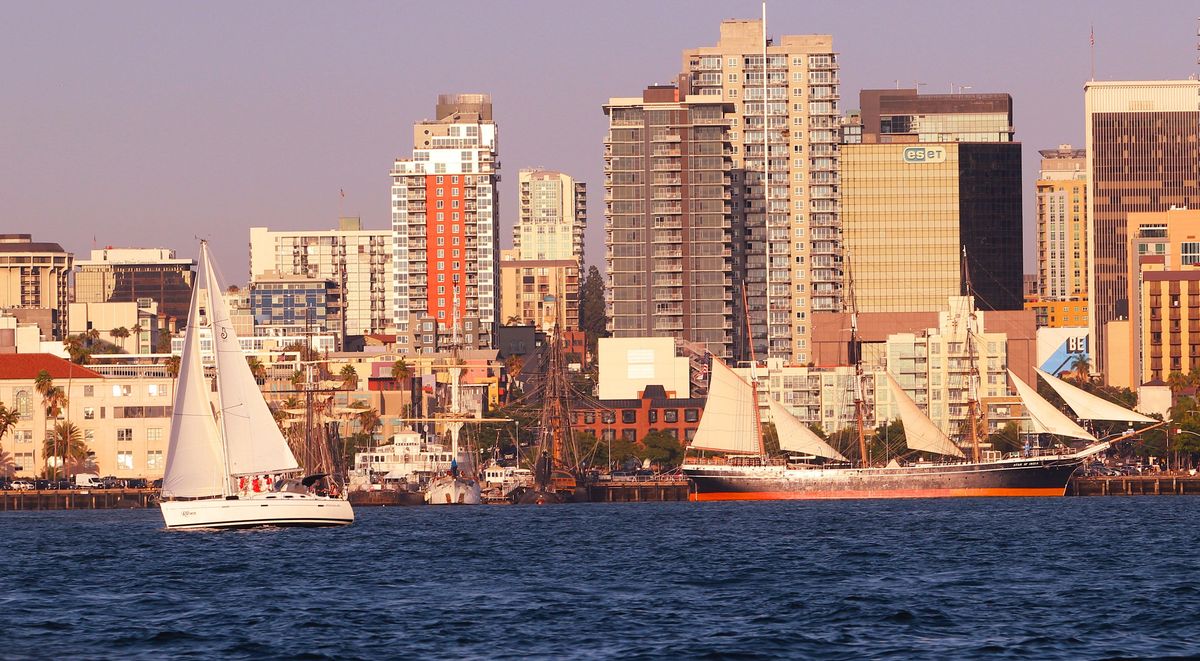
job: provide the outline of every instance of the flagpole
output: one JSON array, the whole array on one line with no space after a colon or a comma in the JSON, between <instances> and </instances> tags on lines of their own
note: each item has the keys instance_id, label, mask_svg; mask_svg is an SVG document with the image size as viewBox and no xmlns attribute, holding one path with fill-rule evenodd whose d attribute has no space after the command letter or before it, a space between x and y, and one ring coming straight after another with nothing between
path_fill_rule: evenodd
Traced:
<instances>
[{"instance_id":1,"label":"flagpole","mask_svg":"<svg viewBox=\"0 0 1200 661\"><path fill-rule=\"evenodd\" d=\"M1092 24L1090 32L1090 54L1091 74L1090 79L1095 82L1095 51L1094 24Z\"/></svg>"}]
</instances>

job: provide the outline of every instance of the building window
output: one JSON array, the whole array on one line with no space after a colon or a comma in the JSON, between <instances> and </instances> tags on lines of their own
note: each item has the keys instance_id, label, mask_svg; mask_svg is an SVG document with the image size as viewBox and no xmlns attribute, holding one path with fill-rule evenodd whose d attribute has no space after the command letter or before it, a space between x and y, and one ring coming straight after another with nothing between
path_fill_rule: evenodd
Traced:
<instances>
[{"instance_id":1,"label":"building window","mask_svg":"<svg viewBox=\"0 0 1200 661\"><path fill-rule=\"evenodd\" d=\"M85 420L91 420L95 419L95 409L92 407L85 407L83 410L83 416Z\"/></svg>"},{"instance_id":2,"label":"building window","mask_svg":"<svg viewBox=\"0 0 1200 661\"><path fill-rule=\"evenodd\" d=\"M163 452L160 450L152 450L147 452L146 468L150 470L160 470L163 466Z\"/></svg>"},{"instance_id":3,"label":"building window","mask_svg":"<svg viewBox=\"0 0 1200 661\"><path fill-rule=\"evenodd\" d=\"M1200 263L1200 242L1182 242L1181 247L1181 263L1184 265L1190 265Z\"/></svg>"},{"instance_id":4,"label":"building window","mask_svg":"<svg viewBox=\"0 0 1200 661\"><path fill-rule=\"evenodd\" d=\"M17 392L15 396L15 408L18 414L21 419L30 419L32 415L31 400L28 392L23 390Z\"/></svg>"},{"instance_id":5,"label":"building window","mask_svg":"<svg viewBox=\"0 0 1200 661\"><path fill-rule=\"evenodd\" d=\"M658 410L648 410L648 423L658 423Z\"/></svg>"},{"instance_id":6,"label":"building window","mask_svg":"<svg viewBox=\"0 0 1200 661\"><path fill-rule=\"evenodd\" d=\"M161 442L163 438L163 428L147 428L147 440L153 442Z\"/></svg>"},{"instance_id":7,"label":"building window","mask_svg":"<svg viewBox=\"0 0 1200 661\"><path fill-rule=\"evenodd\" d=\"M125 397L132 396L132 385L112 385L112 395L115 397Z\"/></svg>"},{"instance_id":8,"label":"building window","mask_svg":"<svg viewBox=\"0 0 1200 661\"><path fill-rule=\"evenodd\" d=\"M627 441L633 442L637 441L637 429L622 429L622 438Z\"/></svg>"},{"instance_id":9,"label":"building window","mask_svg":"<svg viewBox=\"0 0 1200 661\"><path fill-rule=\"evenodd\" d=\"M133 455L132 451L117 451L117 468L121 470L133 470Z\"/></svg>"},{"instance_id":10,"label":"building window","mask_svg":"<svg viewBox=\"0 0 1200 661\"><path fill-rule=\"evenodd\" d=\"M133 429L129 428L117 428L117 441L133 441Z\"/></svg>"},{"instance_id":11,"label":"building window","mask_svg":"<svg viewBox=\"0 0 1200 661\"><path fill-rule=\"evenodd\" d=\"M685 422L697 422L699 419L699 413L698 409L685 409Z\"/></svg>"},{"instance_id":12,"label":"building window","mask_svg":"<svg viewBox=\"0 0 1200 661\"><path fill-rule=\"evenodd\" d=\"M664 422L669 423L674 423L678 422L678 410L674 409L667 409L663 411Z\"/></svg>"},{"instance_id":13,"label":"building window","mask_svg":"<svg viewBox=\"0 0 1200 661\"><path fill-rule=\"evenodd\" d=\"M637 411L633 410L622 410L621 415L622 423L628 424L632 424L636 423Z\"/></svg>"},{"instance_id":14,"label":"building window","mask_svg":"<svg viewBox=\"0 0 1200 661\"><path fill-rule=\"evenodd\" d=\"M584 412L584 423L590 425L595 423L596 417L594 412Z\"/></svg>"},{"instance_id":15,"label":"building window","mask_svg":"<svg viewBox=\"0 0 1200 661\"><path fill-rule=\"evenodd\" d=\"M615 424L616 417L615 412L609 411L603 411L601 418L603 424Z\"/></svg>"},{"instance_id":16,"label":"building window","mask_svg":"<svg viewBox=\"0 0 1200 661\"><path fill-rule=\"evenodd\" d=\"M94 386L90 385L83 386L83 397L94 397Z\"/></svg>"}]
</instances>

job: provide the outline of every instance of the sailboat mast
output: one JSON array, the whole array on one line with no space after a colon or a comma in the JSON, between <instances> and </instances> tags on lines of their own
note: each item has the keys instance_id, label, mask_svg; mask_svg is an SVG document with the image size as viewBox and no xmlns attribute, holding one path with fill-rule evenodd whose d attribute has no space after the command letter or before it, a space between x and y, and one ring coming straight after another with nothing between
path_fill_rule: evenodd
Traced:
<instances>
[{"instance_id":1,"label":"sailboat mast","mask_svg":"<svg viewBox=\"0 0 1200 661\"><path fill-rule=\"evenodd\" d=\"M217 330L213 314L213 298L222 295L217 285L215 275L212 269L206 240L201 240L200 258L205 287L209 299L205 311L206 324L209 328L214 357L213 367L214 371L214 379L218 393L218 402L221 384L219 361L214 359L217 351ZM223 496L228 497L233 495L230 457L229 452L227 418L221 410L219 424L221 453L224 477L222 481ZM204 362L200 361L202 370ZM199 350L199 341L196 348Z\"/></svg>"},{"instance_id":2,"label":"sailboat mast","mask_svg":"<svg viewBox=\"0 0 1200 661\"><path fill-rule=\"evenodd\" d=\"M845 258L848 289L847 303L850 310L850 327L851 333L850 348L850 358L855 368L854 381L854 397L856 432L860 453L860 464L864 467L868 465L868 461L865 437L865 407L863 382L864 376L862 364L861 347L858 336L857 319L857 312L852 273L849 263L849 255Z\"/></svg>"},{"instance_id":3,"label":"sailboat mast","mask_svg":"<svg viewBox=\"0 0 1200 661\"><path fill-rule=\"evenodd\" d=\"M967 414L968 436L972 449L972 458L974 463L980 463L980 443L978 435L978 397L979 375L973 335L976 316L965 245L962 250L962 268L964 285L967 297L968 313L966 328L966 341L969 364Z\"/></svg>"}]
</instances>

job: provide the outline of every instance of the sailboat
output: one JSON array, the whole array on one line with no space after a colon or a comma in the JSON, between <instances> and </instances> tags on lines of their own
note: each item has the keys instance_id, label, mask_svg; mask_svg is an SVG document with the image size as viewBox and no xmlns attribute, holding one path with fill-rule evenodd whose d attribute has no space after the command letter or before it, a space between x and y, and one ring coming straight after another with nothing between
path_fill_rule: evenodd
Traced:
<instances>
[{"instance_id":1,"label":"sailboat","mask_svg":"<svg viewBox=\"0 0 1200 661\"><path fill-rule=\"evenodd\" d=\"M1009 372L1037 432L1088 441L1088 445L1077 452L1064 446L1018 452L988 462L969 458L923 413L889 372L887 380L900 412L909 449L940 455L947 460L902 465L895 459L885 466L855 465L772 399L768 404L783 450L826 460L823 464L768 457L763 447L754 386L714 356L709 398L689 451L711 451L726 454L723 460L686 459L681 469L694 483L689 499L701 501L724 500L837 499L1008 496L1063 496L1072 473L1089 457L1162 423L1104 400L1045 372L1037 371L1080 419L1152 424L1108 440L1100 440L1037 394L1031 387Z\"/></svg>"},{"instance_id":2,"label":"sailboat","mask_svg":"<svg viewBox=\"0 0 1200 661\"><path fill-rule=\"evenodd\" d=\"M160 506L167 529L238 528L265 526L326 526L350 524L354 518L352 507L344 498L313 493L313 487L323 476L315 475L299 478L300 466L279 429L248 366L232 324L220 281L215 274L206 242L201 242L200 263L202 280L193 288L189 317L173 406L172 422ZM210 403L208 384L201 359L200 327L211 328L215 362L216 406ZM209 296L206 322L201 322L199 296L202 283Z\"/></svg>"}]
</instances>

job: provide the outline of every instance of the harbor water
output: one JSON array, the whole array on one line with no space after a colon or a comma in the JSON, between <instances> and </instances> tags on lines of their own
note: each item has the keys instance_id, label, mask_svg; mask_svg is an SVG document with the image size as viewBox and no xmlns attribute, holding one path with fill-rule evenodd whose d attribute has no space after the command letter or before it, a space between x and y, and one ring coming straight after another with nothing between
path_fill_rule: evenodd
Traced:
<instances>
[{"instance_id":1,"label":"harbor water","mask_svg":"<svg viewBox=\"0 0 1200 661\"><path fill-rule=\"evenodd\" d=\"M907 501L601 504L535 507L361 508L354 526L334 529L275 529L223 532L165 532L157 510L14 512L1 516L3 570L0 574L0 658L109 657L134 658L569 658L792 657L815 658L1006 658L1069 659L1200 654L1200 497L911 500Z\"/></svg>"}]
</instances>

